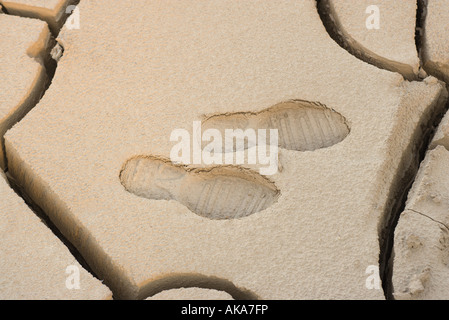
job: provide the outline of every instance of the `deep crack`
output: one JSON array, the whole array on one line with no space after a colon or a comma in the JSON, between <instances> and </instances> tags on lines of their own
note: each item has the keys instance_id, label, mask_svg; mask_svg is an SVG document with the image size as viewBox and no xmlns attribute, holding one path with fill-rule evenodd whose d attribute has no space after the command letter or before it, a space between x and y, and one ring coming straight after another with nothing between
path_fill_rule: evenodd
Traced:
<instances>
[{"instance_id":1,"label":"deep crack","mask_svg":"<svg viewBox=\"0 0 449 320\"><path fill-rule=\"evenodd\" d=\"M416 23L415 42L420 62L420 66L422 69L423 65L423 54L422 50L424 38L424 31L425 21L427 14L427 0L417 0L417 8Z\"/></svg>"},{"instance_id":2,"label":"deep crack","mask_svg":"<svg viewBox=\"0 0 449 320\"><path fill-rule=\"evenodd\" d=\"M412 186L419 168L419 165L424 158L429 144L437 126L444 114L439 113L430 121L431 125L422 123L418 131L421 130L419 141L415 141L416 146L413 148L416 154L414 162L409 167L405 167L402 173L397 180L390 195L392 202L387 215L387 222L381 233L380 242L381 251L379 263L384 292L386 299L393 299L392 284L392 264L394 256L393 248L394 244L394 232L401 214L404 210L408 194ZM317 0L317 5L318 11L325 27L330 36L342 47L358 58L380 68L392 71L399 72L393 68L386 67L384 63L379 61L359 50L351 50L346 38L335 31L337 28L336 22L329 19L329 13L326 7L328 0ZM13 189L25 202L30 208L66 246L84 269L96 276L77 249L71 244L53 223L45 212L34 203L23 191L21 187L17 185L11 176L7 175L10 184ZM426 13L427 0L418 0L418 6L416 24L416 34L415 38L417 50L422 67L422 43L425 30L424 28ZM42 97L49 87L57 69L57 62L53 59L49 59L43 62L49 79ZM447 225L435 220L420 212L411 209L407 209L427 217L449 229ZM0 10L5 14L9 14L7 9L0 3ZM410 80L421 80L418 78L413 78L403 75ZM401 166L406 162L404 158L401 162ZM446 111L449 107L449 102L446 107ZM58 34L60 30L52 33Z\"/></svg>"},{"instance_id":3,"label":"deep crack","mask_svg":"<svg viewBox=\"0 0 449 320\"><path fill-rule=\"evenodd\" d=\"M385 297L390 300L394 300L392 280L393 273L394 251L394 238L395 230L401 215L405 209L408 195L412 187L419 169L419 164L424 160L425 156L436 130L441 122L445 114L449 108L449 101L447 101L446 106L443 111L434 116L433 125L429 126L429 132L424 131L421 137L422 144L418 152L417 167L408 168L400 181L395 188L393 196L396 200L387 216L389 220L380 236L380 245L381 251L379 263L380 265L380 271ZM415 40L420 60L421 68L423 65L422 54L423 40L425 33L425 21L427 14L427 0L417 0L417 4L416 33ZM420 212L415 212L421 214Z\"/></svg>"},{"instance_id":4,"label":"deep crack","mask_svg":"<svg viewBox=\"0 0 449 320\"><path fill-rule=\"evenodd\" d=\"M18 185L13 177L8 172L7 163L4 171L8 180L10 186L18 196L22 198L31 211L35 214L68 249L72 255L85 270L92 274L95 278L100 279L93 271L76 247L67 239L55 225L48 216L26 193L22 187ZM62 26L57 30L52 29L52 35L49 46L45 48L44 53L34 58L44 67L47 78L44 88L37 102L30 107L28 112L18 119L17 123L21 121L33 108L37 106L49 88L56 73L58 61L62 56L65 48L53 37L58 34L63 25ZM3 4L0 1L0 11L4 14L10 14ZM22 16L14 14L16 16L30 18L29 14ZM48 23L45 19L41 19L37 17L30 17L41 20ZM52 51L56 48L58 48L58 52ZM4 140L2 136L1 140L2 144ZM77 5L80 1L75 1Z\"/></svg>"},{"instance_id":5,"label":"deep crack","mask_svg":"<svg viewBox=\"0 0 449 320\"><path fill-rule=\"evenodd\" d=\"M409 162L410 153L404 154L400 163L398 172L389 194L387 208L385 212L379 235L380 252L379 259L380 274L383 288L386 299L393 300L392 271L394 254L393 250L394 242L394 232L401 214L405 209L408 194L415 180L420 164L424 159L428 147L435 132L445 113L449 108L449 101L444 111L431 114L429 119L422 119L414 134L414 138L408 148L411 152L413 160ZM357 58L377 67L402 74L407 81L421 81L426 76L422 69L423 65L422 53L425 21L427 13L427 0L417 0L417 7L415 41L416 47L420 61L420 68L418 76L403 72L403 67L379 56L365 48L352 38L339 23L338 18L333 12L331 0L317 0L317 10L325 28L331 38L339 45Z\"/></svg>"},{"instance_id":6,"label":"deep crack","mask_svg":"<svg viewBox=\"0 0 449 320\"><path fill-rule=\"evenodd\" d=\"M67 240L67 239L54 224L45 212L26 194L21 186L17 184L15 180L11 175L6 172L6 176L10 187L14 190L17 195L23 199L25 203L29 208L52 232L68 249L72 255L84 269L90 273L98 279L98 276L95 274L81 254L74 245Z\"/></svg>"},{"instance_id":7,"label":"deep crack","mask_svg":"<svg viewBox=\"0 0 449 320\"><path fill-rule=\"evenodd\" d=\"M406 80L413 81L421 81L422 79L419 74L415 74L412 66L385 58L368 49L351 37L345 30L339 21L338 17L334 14L330 0L316 0L318 13L327 32L332 39L341 47L360 60L372 65L378 68L401 74Z\"/></svg>"}]
</instances>

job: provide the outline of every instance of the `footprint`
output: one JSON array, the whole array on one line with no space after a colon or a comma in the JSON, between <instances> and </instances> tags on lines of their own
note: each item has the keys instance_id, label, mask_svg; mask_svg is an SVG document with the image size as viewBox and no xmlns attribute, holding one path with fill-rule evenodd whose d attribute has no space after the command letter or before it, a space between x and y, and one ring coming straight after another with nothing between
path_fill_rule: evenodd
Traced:
<instances>
[{"instance_id":1,"label":"footprint","mask_svg":"<svg viewBox=\"0 0 449 320\"><path fill-rule=\"evenodd\" d=\"M332 146L344 140L350 131L345 118L340 114L322 104L299 100L293 100L281 103L257 113L241 113L214 115L203 121L202 130L204 132L209 129L216 129L226 138L226 129L241 130L253 129L256 133L260 129L277 129L279 136L279 147L290 150L301 151L311 151ZM238 146L244 146L245 150L256 145L255 137L246 136L235 137L237 142L231 146L237 146L236 150L232 150L230 146L225 147L224 152L240 151ZM246 141L241 141L242 137Z\"/></svg>"},{"instance_id":2,"label":"footprint","mask_svg":"<svg viewBox=\"0 0 449 320\"><path fill-rule=\"evenodd\" d=\"M120 178L122 184L126 190L136 195L150 199L159 200L176 200L186 206L193 212L203 217L216 220L242 218L263 210L267 208L275 202L279 196L279 191L272 182L260 175L247 169L237 167L225 166L208 169L191 169L184 166L175 165L168 161L152 157L145 157L141 156L129 160L121 171Z\"/></svg>"}]
</instances>

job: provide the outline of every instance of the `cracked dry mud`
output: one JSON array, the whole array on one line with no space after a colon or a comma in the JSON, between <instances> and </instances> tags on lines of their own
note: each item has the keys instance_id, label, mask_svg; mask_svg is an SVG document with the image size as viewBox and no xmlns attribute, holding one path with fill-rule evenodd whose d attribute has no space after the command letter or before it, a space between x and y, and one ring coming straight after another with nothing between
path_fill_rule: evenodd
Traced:
<instances>
[{"instance_id":1,"label":"cracked dry mud","mask_svg":"<svg viewBox=\"0 0 449 320\"><path fill-rule=\"evenodd\" d=\"M102 1L77 1L1 0L0 31L2 38L0 72L0 133L2 137L0 164L10 184L1 178L0 263L0 297L4 299L294 299L449 299L449 218L449 131L447 111L449 66L448 1L341 1L337 0L271 1L230 0L142 1L122 0L117 7ZM221 165L170 163L171 133L178 128L192 133L194 123L202 120L203 130L216 129L225 136L226 129L279 129L279 171L267 177L259 173L264 163ZM72 264L81 270L81 291L66 288L66 268ZM367 5L379 6L381 22L379 31L365 28ZM80 29L63 26L72 4L79 4ZM382 288L367 287L367 267L379 268ZM245 153L255 146L243 141Z\"/></svg>"}]
</instances>

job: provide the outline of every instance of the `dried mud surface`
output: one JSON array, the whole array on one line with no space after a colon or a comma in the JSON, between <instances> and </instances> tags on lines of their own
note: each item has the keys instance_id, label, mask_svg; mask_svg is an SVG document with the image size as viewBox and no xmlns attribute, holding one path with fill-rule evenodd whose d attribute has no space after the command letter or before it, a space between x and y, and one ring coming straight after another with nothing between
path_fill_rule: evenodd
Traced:
<instances>
[{"instance_id":1,"label":"dried mud surface","mask_svg":"<svg viewBox=\"0 0 449 320\"><path fill-rule=\"evenodd\" d=\"M6 90L0 95L1 173L9 184L3 183L0 196L5 217L0 229L14 232L0 239L1 276L0 296L9 299L36 299L48 297L59 299L286 299L449 299L449 175L448 28L449 6L420 0L413 4L369 0L387 12L378 31L365 28L365 2L352 6L340 0L262 2L214 1L207 5L197 0L189 2L126 1L127 11L86 0L76 1L0 1L0 30L7 44L0 52L5 57L0 82ZM170 132L179 128L187 129L196 121L202 121L202 132L212 128L225 138L229 129L279 130L279 170L274 176L263 176L260 163L237 165L179 164L170 162ZM27 277L31 274L25 262L17 267L15 251L31 252L29 265L50 253L25 247L26 240L18 242L27 224L44 235L41 246L65 256L47 268L48 273L28 286L17 286L12 273L13 265ZM89 288L72 296L65 288L47 288L41 283L65 280L65 262L71 259L81 269ZM372 267L379 272L381 287L369 288L367 271ZM248 136L235 144L247 155L258 143ZM65 21L79 14L83 21L80 30L68 28ZM17 27L34 31L27 37L12 36ZM222 145L223 157L233 151ZM16 218L26 212L27 220Z\"/></svg>"}]
</instances>

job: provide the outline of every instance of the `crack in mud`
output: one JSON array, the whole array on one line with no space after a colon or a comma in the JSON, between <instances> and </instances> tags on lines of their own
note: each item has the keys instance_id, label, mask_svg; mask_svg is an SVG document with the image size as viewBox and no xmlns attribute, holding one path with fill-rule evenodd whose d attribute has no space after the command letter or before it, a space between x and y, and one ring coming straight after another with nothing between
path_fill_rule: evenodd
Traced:
<instances>
[{"instance_id":1,"label":"crack in mud","mask_svg":"<svg viewBox=\"0 0 449 320\"><path fill-rule=\"evenodd\" d=\"M398 172L398 178L394 184L390 195L391 205L385 217L386 221L380 235L380 250L379 265L383 288L386 299L393 299L392 285L394 233L401 214L404 210L408 194L415 180L420 164L424 158L429 144L437 126L444 114L437 113L427 124L421 123L415 144L412 165L406 166L406 156L401 162L402 172ZM369 63L379 68L401 73L406 79L420 81L420 77L401 72L397 67L386 64L386 59L381 61L362 47L357 50L348 49L350 41L336 31L338 27L336 23L329 18L330 14L327 7L329 0L317 0L317 6L318 12L329 35L343 48L361 60ZM242 292L231 284L218 281L207 282L203 278L200 282L195 276L177 276L165 282L161 280L158 287L156 283L152 284L159 288L147 288L141 292L142 297L156 294L164 289L175 288L179 287L186 283L192 286L196 286L203 281L204 285L199 287L219 289L231 292L234 298L257 298L250 293ZM53 223L45 212L33 202L30 198L8 173L6 169L7 176L12 189L21 197L30 208L70 251L83 268L90 272L94 277L98 278L73 244L69 242L61 232ZM415 41L422 68L422 43L425 30L424 26L426 14L427 0L417 0L418 6L416 21L416 32ZM49 87L57 69L57 63L49 53L43 63L49 79L42 94L42 98ZM435 220L420 212L408 209L429 218L449 229L447 225ZM0 11L4 14L10 14L6 8L0 3ZM59 30L52 30L54 35L59 34ZM449 102L445 109L449 109Z\"/></svg>"},{"instance_id":2,"label":"crack in mud","mask_svg":"<svg viewBox=\"0 0 449 320\"><path fill-rule=\"evenodd\" d=\"M432 218L432 217L429 216L423 213L413 209L408 208L410 209L405 209L411 211L427 218L441 225L447 229L449 232L449 226L442 222Z\"/></svg>"},{"instance_id":3,"label":"crack in mud","mask_svg":"<svg viewBox=\"0 0 449 320\"><path fill-rule=\"evenodd\" d=\"M417 50L421 68L423 67L423 54L422 50L424 38L424 29L425 21L427 14L427 0L417 0L417 8L416 23L415 42Z\"/></svg>"},{"instance_id":4,"label":"crack in mud","mask_svg":"<svg viewBox=\"0 0 449 320\"><path fill-rule=\"evenodd\" d=\"M6 172L6 177L11 188L17 195L23 199L25 203L29 208L41 221L44 225L48 227L53 234L66 246L72 255L83 268L90 273L96 278L98 279L98 276L95 274L81 254L72 243L70 243L67 239L61 232L54 224L47 215L24 191L24 190L8 172Z\"/></svg>"},{"instance_id":5,"label":"crack in mud","mask_svg":"<svg viewBox=\"0 0 449 320\"><path fill-rule=\"evenodd\" d=\"M394 301L392 279L393 273L394 251L394 236L396 227L402 213L406 208L406 202L410 191L414 183L422 161L424 160L425 156L436 130L441 122L445 114L449 108L449 101L447 101L446 106L442 112L434 116L433 124L428 128L428 132L424 131L419 139L421 139L421 146L418 151L418 165L407 169L403 179L398 184L396 189L400 195L396 197L396 205L393 205L390 211L390 219L383 232L383 236L380 237L380 245L381 251L379 263L383 288L386 299ZM421 67L423 66L422 53L423 40L425 32L424 27L427 14L427 0L417 0L418 7L416 21L416 31L415 40L420 60ZM415 212L431 219L433 219L420 212ZM408 209L414 212L416 210Z\"/></svg>"},{"instance_id":6,"label":"crack in mud","mask_svg":"<svg viewBox=\"0 0 449 320\"><path fill-rule=\"evenodd\" d=\"M424 159L430 143L440 122L448 108L449 104L442 110L430 115L430 119L420 119L422 120L415 133L415 139L412 140L412 156L413 160L409 163L409 158L410 154L404 154L400 164L400 170L398 171L396 180L393 185L389 196L390 204L384 215L384 223L379 235L380 252L379 259L379 269L385 296L387 300L393 300L393 290L392 281L394 250L394 238L395 230L401 215L405 209L408 196L418 173L421 163Z\"/></svg>"},{"instance_id":7,"label":"crack in mud","mask_svg":"<svg viewBox=\"0 0 449 320\"><path fill-rule=\"evenodd\" d=\"M236 287L233 283L225 279L197 274L176 274L178 275L173 275L154 280L141 286L144 288L139 291L138 299L142 300L167 290L183 288L196 288L209 289L221 291L228 293L234 300L260 300L260 298L254 293L246 289Z\"/></svg>"},{"instance_id":8,"label":"crack in mud","mask_svg":"<svg viewBox=\"0 0 449 320\"><path fill-rule=\"evenodd\" d=\"M1 2L0 0L0 13L7 14L9 14L7 10Z\"/></svg>"},{"instance_id":9,"label":"crack in mud","mask_svg":"<svg viewBox=\"0 0 449 320\"><path fill-rule=\"evenodd\" d=\"M3 1L4 3L8 3L7 7L0 0L0 8L4 10L2 11L7 14L20 17L27 18L37 19L46 22L52 34L56 37L70 15L64 6L66 4L62 2L52 10L47 8L37 7L30 5L16 3ZM73 5L78 5L81 0L72 0L67 3L67 7Z\"/></svg>"},{"instance_id":10,"label":"crack in mud","mask_svg":"<svg viewBox=\"0 0 449 320\"><path fill-rule=\"evenodd\" d=\"M6 131L12 128L16 124L20 122L41 100L50 86L55 74L57 66L57 62L52 55L52 50L57 47L61 48L61 56L63 52L63 48L49 30L46 27L42 32L38 40L27 49L27 55L42 67L42 69L37 76L30 91L22 98L23 100L17 105L13 115L8 118L4 127ZM2 135L0 141L3 152L3 157L0 161L0 165L3 167L5 172L7 171L7 161L6 152L4 146L4 138Z\"/></svg>"},{"instance_id":11,"label":"crack in mud","mask_svg":"<svg viewBox=\"0 0 449 320\"><path fill-rule=\"evenodd\" d=\"M380 252L379 260L380 274L386 300L393 300L392 272L394 255L393 249L394 245L394 233L401 214L405 209L408 194L414 182L421 163L424 159L427 150L435 131L449 107L449 102L444 111L434 115L429 119L427 124L422 122L415 133L414 146L409 146L412 151L412 162L408 163L410 154L404 154L396 180L393 184L389 197L389 207L384 215L384 222L379 234ZM415 32L415 42L420 62L420 68L418 76L410 74L404 66L388 60L377 55L361 45L350 36L339 23L332 11L330 0L317 0L317 7L318 13L329 36L339 45L357 58L377 67L402 74L407 81L421 81L427 76L423 68L423 48L425 20L427 15L427 6L428 0L417 0L417 8Z\"/></svg>"},{"instance_id":12,"label":"crack in mud","mask_svg":"<svg viewBox=\"0 0 449 320\"><path fill-rule=\"evenodd\" d=\"M413 81L419 81L423 80L422 72L421 70L416 74L412 67L412 66L385 58L366 48L348 34L339 21L337 16L333 12L330 0L317 0L317 11L328 34L338 45L360 60L372 65L378 68L401 74L406 80Z\"/></svg>"},{"instance_id":13,"label":"crack in mud","mask_svg":"<svg viewBox=\"0 0 449 320\"><path fill-rule=\"evenodd\" d=\"M93 276L98 279L101 280L93 271L76 247L70 242L67 239L51 220L47 214L28 196L22 187L18 185L13 177L9 173L7 165L7 159L5 154L6 163L4 171L9 184L16 194L23 199L25 203L29 208L50 230L67 248L80 265ZM50 35L50 39L47 46L36 51L36 56L30 54L30 57L35 59L38 63L42 65L45 73L47 77L43 87L45 88L40 92L38 101L34 102L27 112L17 119L13 125L21 121L33 108L37 106L51 85L57 69L58 60L62 57L65 48L55 39L55 35L58 34L63 25L56 31L53 29ZM24 18L30 18L28 14L23 16L9 13L5 7L0 1L0 12L3 14L9 14ZM31 17L45 22L48 24L47 20L37 17ZM53 53L54 48L58 48L58 53ZM5 139L1 136L1 144ZM80 3L76 0L76 4Z\"/></svg>"}]
</instances>

